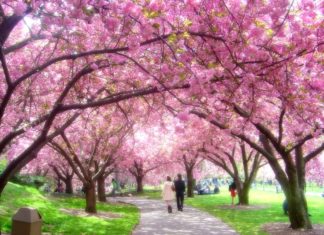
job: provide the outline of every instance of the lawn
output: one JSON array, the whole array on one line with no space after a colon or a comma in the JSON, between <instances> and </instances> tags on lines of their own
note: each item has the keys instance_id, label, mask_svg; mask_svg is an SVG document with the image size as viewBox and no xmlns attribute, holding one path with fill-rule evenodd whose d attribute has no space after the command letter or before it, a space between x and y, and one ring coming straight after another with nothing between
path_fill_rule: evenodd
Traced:
<instances>
[{"instance_id":1,"label":"lawn","mask_svg":"<svg viewBox=\"0 0 324 235\"><path fill-rule=\"evenodd\" d=\"M257 190L252 190L250 194L250 201L252 205L257 205L267 207L263 209L253 210L241 210L225 209L221 206L230 204L230 197L227 191L227 187L223 187L220 194L206 195L196 195L195 198L186 199L185 204L201 209L221 219L232 227L238 232L243 235L263 235L267 233L260 231L261 224L276 222L288 222L288 217L283 214L282 203L284 199L284 195L273 192ZM324 198L312 196L307 197L309 207L309 211L312 216L311 219L314 224L324 224ZM157 199L161 198L161 192L154 190L148 190L142 195L153 199Z\"/></svg>"},{"instance_id":2,"label":"lawn","mask_svg":"<svg viewBox=\"0 0 324 235\"><path fill-rule=\"evenodd\" d=\"M37 189L20 185L9 183L0 199L0 231L7 232L11 230L11 218L18 208L26 206L37 208L42 216L43 220L43 232L48 232L51 234L78 235L78 234L89 235L101 235L105 234L120 235L126 235L130 234L134 227L139 221L139 212L137 208L133 206L125 204L118 204L98 203L97 207L98 211L105 211L120 214L122 218L108 219L103 219L95 217L78 217L69 215L59 211L60 208L68 208L83 209L85 205L85 201L81 198L71 197L64 197L58 198L50 197L46 197L40 193Z\"/></svg>"}]
</instances>

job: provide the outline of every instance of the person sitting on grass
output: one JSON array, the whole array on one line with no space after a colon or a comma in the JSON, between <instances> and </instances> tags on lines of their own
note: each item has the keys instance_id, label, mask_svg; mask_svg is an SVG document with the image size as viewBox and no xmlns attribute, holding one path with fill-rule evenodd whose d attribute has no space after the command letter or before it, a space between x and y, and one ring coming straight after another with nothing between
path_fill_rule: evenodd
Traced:
<instances>
[{"instance_id":1,"label":"person sitting on grass","mask_svg":"<svg viewBox=\"0 0 324 235\"><path fill-rule=\"evenodd\" d=\"M234 181L230 184L229 189L231 195L232 201L232 207L234 205L234 201L236 196L236 185Z\"/></svg>"}]
</instances>

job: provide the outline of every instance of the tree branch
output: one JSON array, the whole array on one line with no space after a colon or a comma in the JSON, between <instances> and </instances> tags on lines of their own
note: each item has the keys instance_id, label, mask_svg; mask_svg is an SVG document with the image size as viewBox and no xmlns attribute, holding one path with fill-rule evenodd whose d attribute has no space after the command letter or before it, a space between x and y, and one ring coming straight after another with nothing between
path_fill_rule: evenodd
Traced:
<instances>
[{"instance_id":1,"label":"tree branch","mask_svg":"<svg viewBox=\"0 0 324 235\"><path fill-rule=\"evenodd\" d=\"M311 152L306 155L304 159L305 159L305 163L306 163L313 159L314 158L324 150L324 143L321 144L323 145L321 145L317 148Z\"/></svg>"}]
</instances>

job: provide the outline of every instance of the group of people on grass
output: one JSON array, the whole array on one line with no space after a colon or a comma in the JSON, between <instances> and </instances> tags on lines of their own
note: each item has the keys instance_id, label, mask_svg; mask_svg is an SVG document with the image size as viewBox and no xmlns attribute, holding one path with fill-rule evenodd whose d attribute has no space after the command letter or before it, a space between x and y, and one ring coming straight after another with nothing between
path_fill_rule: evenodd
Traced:
<instances>
[{"instance_id":1,"label":"group of people on grass","mask_svg":"<svg viewBox=\"0 0 324 235\"><path fill-rule=\"evenodd\" d=\"M172 213L172 203L176 198L178 212L179 211L183 211L183 209L184 195L186 190L186 186L181 174L177 174L177 179L173 182L170 176L167 176L166 182L164 183L162 193L162 197L166 204L168 213ZM229 185L229 191L231 195L232 201L232 205L234 205L234 201L236 196L236 186L235 182L234 182Z\"/></svg>"}]
</instances>

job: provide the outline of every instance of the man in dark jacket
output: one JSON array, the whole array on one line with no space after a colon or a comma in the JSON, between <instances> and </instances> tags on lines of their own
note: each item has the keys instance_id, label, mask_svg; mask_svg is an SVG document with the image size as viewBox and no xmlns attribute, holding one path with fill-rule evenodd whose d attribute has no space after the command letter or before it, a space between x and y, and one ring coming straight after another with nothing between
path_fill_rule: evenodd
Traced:
<instances>
[{"instance_id":1,"label":"man in dark jacket","mask_svg":"<svg viewBox=\"0 0 324 235\"><path fill-rule=\"evenodd\" d=\"M183 211L183 207L184 195L186 188L185 183L182 179L181 173L177 175L177 180L174 182L176 195L177 203L177 207L179 211Z\"/></svg>"}]
</instances>

